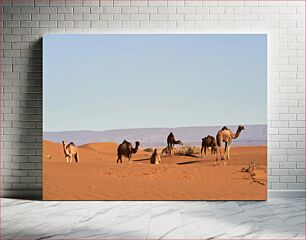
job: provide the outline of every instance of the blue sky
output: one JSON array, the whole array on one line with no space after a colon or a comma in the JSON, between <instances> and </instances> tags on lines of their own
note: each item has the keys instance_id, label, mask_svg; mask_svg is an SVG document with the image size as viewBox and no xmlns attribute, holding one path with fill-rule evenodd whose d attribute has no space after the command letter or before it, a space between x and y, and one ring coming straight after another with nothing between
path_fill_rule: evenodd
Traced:
<instances>
[{"instance_id":1,"label":"blue sky","mask_svg":"<svg viewBox=\"0 0 306 240\"><path fill-rule=\"evenodd\" d=\"M43 41L44 131L93 130L158 127L207 126L249 124L267 124L267 39L265 34L162 34L101 34L99 35L45 35Z\"/></svg>"}]
</instances>

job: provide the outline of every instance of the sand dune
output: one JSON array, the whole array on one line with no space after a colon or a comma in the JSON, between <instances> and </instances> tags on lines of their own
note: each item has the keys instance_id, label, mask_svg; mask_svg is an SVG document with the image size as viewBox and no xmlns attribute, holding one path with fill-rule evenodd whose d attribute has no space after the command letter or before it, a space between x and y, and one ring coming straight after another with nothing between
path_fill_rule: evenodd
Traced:
<instances>
[{"instance_id":1,"label":"sand dune","mask_svg":"<svg viewBox=\"0 0 306 240\"><path fill-rule=\"evenodd\" d=\"M116 164L116 155L118 144L109 142L87 144L79 146L80 158L80 163L65 163L62 144L44 141L43 146L43 183L44 189L43 194L44 200L172 200L255 200L266 200L267 177L266 170L267 146L231 147L231 160L215 162L215 157L208 153L208 157L202 158L198 155L194 157L180 156L170 156L162 157L162 165L150 165L149 160L151 154L140 149L133 157L133 163L129 164L127 159L123 158L123 164ZM252 162L256 167L253 175L246 172L241 172L242 168L247 166Z\"/></svg>"}]
</instances>

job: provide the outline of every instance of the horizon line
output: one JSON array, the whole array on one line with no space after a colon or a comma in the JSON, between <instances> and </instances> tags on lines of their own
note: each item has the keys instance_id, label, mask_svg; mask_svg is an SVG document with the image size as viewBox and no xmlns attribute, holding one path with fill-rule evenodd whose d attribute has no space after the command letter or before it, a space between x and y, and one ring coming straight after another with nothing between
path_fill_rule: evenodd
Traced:
<instances>
[{"instance_id":1,"label":"horizon line","mask_svg":"<svg viewBox=\"0 0 306 240\"><path fill-rule=\"evenodd\" d=\"M146 129L170 129L189 128L193 128L208 127L212 127L231 126L235 126L244 125L242 124L230 124L226 125L204 125L190 126L172 127L149 127L131 128L122 128L114 129L96 130L89 130L91 129L83 130L54 130L44 131L43 129L43 133L58 132L77 132L75 131L83 132L87 131L88 132L101 132L110 131L123 130L127 130ZM252 126L263 125L267 125L267 123L259 123L257 124L245 124L245 126Z\"/></svg>"}]
</instances>

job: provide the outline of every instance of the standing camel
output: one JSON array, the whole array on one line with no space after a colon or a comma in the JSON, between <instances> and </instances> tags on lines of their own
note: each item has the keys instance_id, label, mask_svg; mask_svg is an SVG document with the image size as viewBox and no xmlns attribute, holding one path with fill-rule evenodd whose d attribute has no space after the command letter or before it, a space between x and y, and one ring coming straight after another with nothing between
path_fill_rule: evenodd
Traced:
<instances>
[{"instance_id":1,"label":"standing camel","mask_svg":"<svg viewBox=\"0 0 306 240\"><path fill-rule=\"evenodd\" d=\"M170 150L170 155L172 155L172 152L175 144L179 144L182 145L184 144L180 141L182 140L175 140L174 134L171 131L167 138L167 145Z\"/></svg>"},{"instance_id":2,"label":"standing camel","mask_svg":"<svg viewBox=\"0 0 306 240\"><path fill-rule=\"evenodd\" d=\"M119 160L122 164L122 156L123 156L129 159L129 163L133 163L132 162L131 158L133 153L134 155L137 151L140 144L137 140L135 143L135 148L133 148L131 143L125 140L118 146L117 153L118 158L117 161L118 164Z\"/></svg>"},{"instance_id":3,"label":"standing camel","mask_svg":"<svg viewBox=\"0 0 306 240\"><path fill-rule=\"evenodd\" d=\"M70 162L71 164L73 157L77 163L78 162L80 161L79 156L78 150L76 146L73 142L71 142L67 145L65 141L62 141L63 147L64 152L67 163Z\"/></svg>"},{"instance_id":4,"label":"standing camel","mask_svg":"<svg viewBox=\"0 0 306 240\"><path fill-rule=\"evenodd\" d=\"M219 154L222 160L224 160L226 152L227 154L227 159L230 159L230 145L233 139L234 139L238 138L241 132L241 131L245 129L244 126L240 125L239 125L237 130L235 134L229 129L227 127L223 127L217 134L216 138L217 142L217 146L219 151ZM225 146L224 155L222 156L221 150L222 146L222 142L225 142ZM218 160L218 150L217 152L216 160Z\"/></svg>"},{"instance_id":5,"label":"standing camel","mask_svg":"<svg viewBox=\"0 0 306 240\"><path fill-rule=\"evenodd\" d=\"M211 154L217 153L217 146L215 137L214 137L210 135L206 136L208 137L202 138L201 156L202 158L202 153L204 149L205 156L207 157L207 150L210 146L211 148Z\"/></svg>"}]
</instances>

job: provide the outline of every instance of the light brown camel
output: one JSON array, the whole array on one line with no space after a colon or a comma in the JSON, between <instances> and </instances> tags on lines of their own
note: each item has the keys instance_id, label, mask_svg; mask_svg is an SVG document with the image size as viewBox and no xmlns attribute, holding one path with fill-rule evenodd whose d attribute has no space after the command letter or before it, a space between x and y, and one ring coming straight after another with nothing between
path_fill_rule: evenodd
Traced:
<instances>
[{"instance_id":1,"label":"light brown camel","mask_svg":"<svg viewBox=\"0 0 306 240\"><path fill-rule=\"evenodd\" d=\"M182 140L175 140L174 134L171 131L167 138L167 145L169 149L170 147L171 152L170 150L170 155L174 154L173 153L173 149L175 144L183 145L184 144L180 141Z\"/></svg>"},{"instance_id":2,"label":"light brown camel","mask_svg":"<svg viewBox=\"0 0 306 240\"><path fill-rule=\"evenodd\" d=\"M80 162L78 150L76 146L73 142L71 142L67 145L65 141L62 141L63 147L64 152L67 163L69 162L71 163L73 158L74 158L76 162Z\"/></svg>"},{"instance_id":3,"label":"light brown camel","mask_svg":"<svg viewBox=\"0 0 306 240\"><path fill-rule=\"evenodd\" d=\"M159 154L157 150L158 149L154 149L154 151L152 155L151 154L150 163L153 164L159 164L161 163L161 159Z\"/></svg>"},{"instance_id":4,"label":"light brown camel","mask_svg":"<svg viewBox=\"0 0 306 240\"><path fill-rule=\"evenodd\" d=\"M210 135L206 136L208 137L202 138L201 156L202 158L202 153L204 149L205 156L207 157L207 150L210 146L211 148L211 154L213 154L217 153L217 146L215 137L214 137Z\"/></svg>"},{"instance_id":5,"label":"light brown camel","mask_svg":"<svg viewBox=\"0 0 306 240\"><path fill-rule=\"evenodd\" d=\"M244 126L240 125L239 125L237 130L235 134L229 129L227 127L223 127L217 134L216 138L218 150L217 153L216 160L218 160L218 151L222 160L224 160L226 152L227 154L227 159L230 159L230 145L233 139L234 139L238 138L241 132L241 131L245 129ZM224 155L222 156L221 150L222 146L222 142L225 142L225 146Z\"/></svg>"},{"instance_id":6,"label":"light brown camel","mask_svg":"<svg viewBox=\"0 0 306 240\"><path fill-rule=\"evenodd\" d=\"M132 162L131 158L133 153L134 155L137 151L140 144L137 140L135 143L135 148L133 148L131 143L125 140L118 146L117 153L118 158L117 161L118 164L119 160L122 164L122 156L123 156L129 159L129 163L133 163Z\"/></svg>"}]
</instances>

